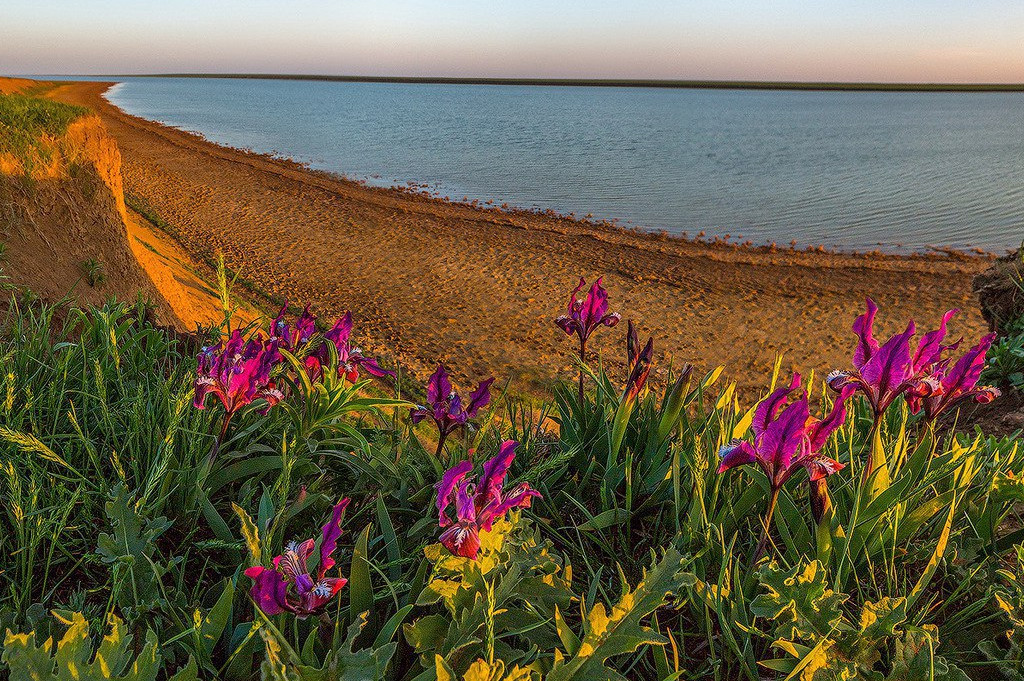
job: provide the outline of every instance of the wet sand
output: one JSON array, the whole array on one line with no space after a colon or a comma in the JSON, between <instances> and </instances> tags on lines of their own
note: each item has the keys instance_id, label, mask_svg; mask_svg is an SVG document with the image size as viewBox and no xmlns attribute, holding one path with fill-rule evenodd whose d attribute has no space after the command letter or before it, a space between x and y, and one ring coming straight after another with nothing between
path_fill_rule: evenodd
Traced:
<instances>
[{"instance_id":1,"label":"wet sand","mask_svg":"<svg viewBox=\"0 0 1024 681\"><path fill-rule=\"evenodd\" d=\"M228 266L270 293L298 302L309 300L324 318L352 309L364 349L395 357L422 379L440 359L462 377L496 376L521 390L543 389L558 372L568 376L573 345L551 321L561 313L577 278L604 275L614 310L636 321L642 334L654 334L660 363L690 361L705 369L721 363L745 393L763 387L777 353L785 354L785 367L820 372L847 366L853 345L849 328L868 294L882 307L879 323L887 332L915 317L920 327L934 325L948 307L963 309L951 331L971 338L986 328L971 294L971 279L990 263L985 257L935 256L908 257L763 250L681 241L617 230L566 218L467 206L396 190L373 188L266 157L214 145L193 135L125 114L101 97L109 83L71 83L58 86L48 96L93 107L121 148L125 190L143 199L177 231L181 246L196 259L221 250ZM624 326L598 332L593 345L613 366L621 363Z\"/></svg>"}]
</instances>

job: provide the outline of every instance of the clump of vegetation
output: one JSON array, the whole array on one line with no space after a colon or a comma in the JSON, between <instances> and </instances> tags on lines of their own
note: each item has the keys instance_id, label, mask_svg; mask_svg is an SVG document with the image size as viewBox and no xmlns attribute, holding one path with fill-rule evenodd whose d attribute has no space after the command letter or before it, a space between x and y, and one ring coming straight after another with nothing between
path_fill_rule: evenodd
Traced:
<instances>
[{"instance_id":1,"label":"clump of vegetation","mask_svg":"<svg viewBox=\"0 0 1024 681\"><path fill-rule=\"evenodd\" d=\"M999 339L993 346L989 353L989 363L985 371L986 380L1003 387L1018 390L1024 389L1024 330L1011 331L1007 335Z\"/></svg>"},{"instance_id":2,"label":"clump of vegetation","mask_svg":"<svg viewBox=\"0 0 1024 681\"><path fill-rule=\"evenodd\" d=\"M107 280L103 263L93 258L89 258L79 263L86 280L90 287L96 287L101 285Z\"/></svg>"},{"instance_id":3,"label":"clump of vegetation","mask_svg":"<svg viewBox=\"0 0 1024 681\"><path fill-rule=\"evenodd\" d=\"M1001 336L989 352L989 363L985 370L985 379L1002 387L1021 391L1024 387L1024 317L1018 317L1000 322ZM1014 266L1009 276L1014 287L1024 296L1024 247L1016 255Z\"/></svg>"},{"instance_id":4,"label":"clump of vegetation","mask_svg":"<svg viewBox=\"0 0 1024 681\"><path fill-rule=\"evenodd\" d=\"M50 142L64 134L71 122L89 112L86 108L22 94L0 95L0 150L10 154L20 163L26 175L38 164L50 161L53 149Z\"/></svg>"},{"instance_id":5,"label":"clump of vegetation","mask_svg":"<svg viewBox=\"0 0 1024 681\"><path fill-rule=\"evenodd\" d=\"M719 369L698 377L689 366L670 368L665 384L650 384L654 339L641 343L631 323L625 334L626 372L618 377L576 356L583 377L557 386L551 404L527 407L510 394L492 395L492 379L453 386L445 366L433 373L420 406L393 396L391 369L359 349L351 314L323 330L309 307L296 316L287 309L261 327L225 322L196 339L176 337L148 323L144 308L114 304L80 309L11 302L0 344L0 629L6 630L0 664L13 678L64 678L70 663L80 678L493 680L646 679L911 679L1020 678L1023 456L1016 441L948 430L960 405L998 396L978 380L991 337L963 350L945 342L947 321L915 342L913 327L882 342L873 337L874 305L856 320L854 361L823 384L782 376L780 361L756 404L741 404ZM557 325L568 332L615 333L601 283L575 292Z\"/></svg>"}]
</instances>

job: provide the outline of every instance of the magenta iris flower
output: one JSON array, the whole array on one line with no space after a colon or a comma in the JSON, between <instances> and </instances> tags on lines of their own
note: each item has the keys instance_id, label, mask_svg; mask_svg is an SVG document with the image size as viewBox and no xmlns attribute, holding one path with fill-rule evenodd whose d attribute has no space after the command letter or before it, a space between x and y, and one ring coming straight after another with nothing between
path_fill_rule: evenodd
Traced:
<instances>
[{"instance_id":1,"label":"magenta iris flower","mask_svg":"<svg viewBox=\"0 0 1024 681\"><path fill-rule=\"evenodd\" d=\"M307 343L316 334L316 316L311 313L309 304L306 305L302 313L293 324L289 324L285 317L289 307L287 301L279 312L278 316L271 322L270 331L271 340L276 340L281 348L290 351L294 351Z\"/></svg>"},{"instance_id":2,"label":"magenta iris flower","mask_svg":"<svg viewBox=\"0 0 1024 681\"><path fill-rule=\"evenodd\" d=\"M995 338L994 334L987 335L954 364L945 354L956 350L960 342L944 344L949 320L958 312L952 309L944 315L939 328L922 336L913 352L911 346L915 328L912 320L904 332L894 336L881 346L873 337L872 328L878 307L868 298L866 312L855 321L853 328L859 339L854 356L854 371L835 371L828 377L828 384L839 392L849 385L864 393L872 407L877 420L899 395L904 394L909 408L914 414L924 410L926 419L932 420L965 399L972 398L981 403L988 403L1001 394L995 387L977 385L985 365L985 356Z\"/></svg>"},{"instance_id":3,"label":"magenta iris flower","mask_svg":"<svg viewBox=\"0 0 1024 681\"><path fill-rule=\"evenodd\" d=\"M479 480L469 476L473 469L472 461L463 461L447 470L436 487L439 524L443 531L439 540L452 554L476 560L480 547L480 533L491 531L494 521L505 516L508 511L517 508L530 508L533 498L542 496L525 482L508 490L504 490L504 482L509 468L515 457L516 441L508 440L503 442L496 456L484 463L482 474ZM449 514L447 508L454 505L454 518Z\"/></svg>"},{"instance_id":4,"label":"magenta iris flower","mask_svg":"<svg viewBox=\"0 0 1024 681\"><path fill-rule=\"evenodd\" d=\"M324 343L306 359L306 365L312 379L316 380L329 360L329 352L326 343L332 343L336 348L338 359L338 374L353 384L358 380L360 370L378 378L394 376L394 372L382 369L373 357L365 357L359 347L354 347L351 342L351 334L353 326L351 312L346 312L324 335Z\"/></svg>"},{"instance_id":5,"label":"magenta iris flower","mask_svg":"<svg viewBox=\"0 0 1024 681\"><path fill-rule=\"evenodd\" d=\"M873 337L873 324L878 308L869 297L866 312L855 320L852 330L858 335L858 343L853 357L854 371L834 371L827 379L828 385L838 393L851 386L865 395L877 420L901 394L911 400L927 398L935 391L937 385L927 378L945 351L955 348L957 344L943 345L947 322L958 311L952 310L946 313L939 328L923 335L912 352L912 341L916 330L914 322L910 321L904 332L894 335L882 345Z\"/></svg>"},{"instance_id":6,"label":"magenta iris flower","mask_svg":"<svg viewBox=\"0 0 1024 681\"><path fill-rule=\"evenodd\" d=\"M555 323L568 335L576 335L583 347L594 331L601 326L614 327L620 319L619 313L608 313L608 294L602 285L602 276L593 284L583 300L578 300L577 296L587 284L583 277L570 296L567 313L555 319Z\"/></svg>"},{"instance_id":7,"label":"magenta iris flower","mask_svg":"<svg viewBox=\"0 0 1024 681\"><path fill-rule=\"evenodd\" d=\"M620 314L608 312L608 294L602 285L602 277L597 278L582 301L577 297L586 285L585 279L581 277L578 285L571 293L566 314L555 319L555 324L570 336L574 335L578 338L580 361L586 361L586 344L592 334L601 326L613 327L620 321ZM582 405L584 398L584 373L581 367L579 374L579 398Z\"/></svg>"},{"instance_id":8,"label":"magenta iris flower","mask_svg":"<svg viewBox=\"0 0 1024 681\"><path fill-rule=\"evenodd\" d=\"M380 378L387 376L394 376L394 372L382 369L374 358L364 356L360 348L352 345L351 334L353 326L351 312L346 312L323 336L323 341L304 358L305 369L311 380L316 381L322 378L324 366L328 364L330 356L328 343L333 344L337 352L338 360L338 375L352 383L357 381L361 370L372 376ZM285 320L289 305L286 303L270 326L271 339L277 341L282 349L297 353L316 336L316 317L311 312L308 303L299 317L292 325Z\"/></svg>"},{"instance_id":9,"label":"magenta iris flower","mask_svg":"<svg viewBox=\"0 0 1024 681\"><path fill-rule=\"evenodd\" d=\"M267 401L263 413L282 399L283 395L271 378L272 369L281 359L276 340L265 341L259 336L246 341L239 330L234 330L226 343L220 342L214 346L203 348L198 356L198 376L195 382L194 407L204 409L207 395L214 394L223 405L228 419L241 408L259 399Z\"/></svg>"},{"instance_id":10,"label":"magenta iris flower","mask_svg":"<svg viewBox=\"0 0 1024 681\"><path fill-rule=\"evenodd\" d=\"M464 405L461 397L451 384L446 368L443 364L438 364L437 368L428 381L427 392L428 406L419 406L412 409L411 414L412 423L416 424L428 417L432 418L436 425L439 433L439 441L436 454L441 454L445 440L453 432L463 426L490 402L490 387L494 380L493 376L481 382L470 395L468 402Z\"/></svg>"},{"instance_id":11,"label":"magenta iris flower","mask_svg":"<svg viewBox=\"0 0 1024 681\"><path fill-rule=\"evenodd\" d=\"M908 406L914 414L923 411L927 421L932 421L948 410L965 400L972 399L979 403L989 403L1001 395L1000 391L994 387L977 385L985 365L986 354L997 336L994 333L983 337L980 342L969 350L954 363L948 358L933 363L929 368L929 374L927 378L931 388L928 395L922 397L912 396L908 398Z\"/></svg>"},{"instance_id":12,"label":"magenta iris flower","mask_svg":"<svg viewBox=\"0 0 1024 681\"><path fill-rule=\"evenodd\" d=\"M734 467L754 463L760 466L767 476L773 489L781 489L794 473L803 467L814 481L843 469L844 465L820 453L830 435L842 425L846 416L845 404L853 389L847 388L837 399L830 413L820 420L811 416L806 391L787 405L786 400L800 388L800 375L795 373L789 386L777 389L756 407L751 427L754 437L754 441L734 440L720 450L721 461L718 472L722 473Z\"/></svg>"},{"instance_id":13,"label":"magenta iris flower","mask_svg":"<svg viewBox=\"0 0 1024 681\"><path fill-rule=\"evenodd\" d=\"M334 507L330 520L322 527L319 562L315 575L310 574L307 563L316 546L316 541L312 538L300 543L289 543L284 553L273 559L273 568L258 566L248 568L244 573L254 581L250 592L253 601L266 615L271 616L286 612L294 614L300 619L322 612L327 603L346 585L347 581L344 577L328 577L327 573L336 565L333 556L341 531L341 519L350 499L344 498Z\"/></svg>"},{"instance_id":14,"label":"magenta iris flower","mask_svg":"<svg viewBox=\"0 0 1024 681\"><path fill-rule=\"evenodd\" d=\"M260 412L264 414L283 399L283 394L271 377L271 372L281 359L276 340L264 341L259 335L246 341L239 330L235 330L229 337L226 344L222 341L216 345L202 348L197 358L197 377L194 384L194 407L204 409L207 396L213 394L223 405L225 412L219 433L212 446L207 459L208 464L213 462L227 434L231 420L237 411L257 400L263 400L266 404Z\"/></svg>"},{"instance_id":15,"label":"magenta iris flower","mask_svg":"<svg viewBox=\"0 0 1024 681\"><path fill-rule=\"evenodd\" d=\"M810 416L807 392L786 404L791 395L800 389L800 375L795 373L789 386L777 389L756 406L751 426L754 441L734 440L720 450L721 462L717 472L722 473L734 467L750 464L757 464L768 477L771 489L764 533L755 555L759 557L764 548L768 531L780 490L793 475L802 468L807 471L812 491L812 506L817 518L819 500L815 495L827 494L819 483L828 476L842 469L844 465L822 453L827 440L843 423L846 417L846 402L855 389L846 387L835 402L831 412L821 420Z\"/></svg>"}]
</instances>

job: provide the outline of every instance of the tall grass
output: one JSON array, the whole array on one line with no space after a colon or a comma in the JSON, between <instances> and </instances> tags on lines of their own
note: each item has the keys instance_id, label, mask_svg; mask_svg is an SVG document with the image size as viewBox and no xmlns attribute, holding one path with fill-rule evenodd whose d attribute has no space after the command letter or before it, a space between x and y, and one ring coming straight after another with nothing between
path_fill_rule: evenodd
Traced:
<instances>
[{"instance_id":1,"label":"tall grass","mask_svg":"<svg viewBox=\"0 0 1024 681\"><path fill-rule=\"evenodd\" d=\"M71 122L89 112L87 108L62 103L34 96L20 94L0 95L0 151L12 154L28 173L35 164L48 162L53 151L52 141L64 134Z\"/></svg>"}]
</instances>

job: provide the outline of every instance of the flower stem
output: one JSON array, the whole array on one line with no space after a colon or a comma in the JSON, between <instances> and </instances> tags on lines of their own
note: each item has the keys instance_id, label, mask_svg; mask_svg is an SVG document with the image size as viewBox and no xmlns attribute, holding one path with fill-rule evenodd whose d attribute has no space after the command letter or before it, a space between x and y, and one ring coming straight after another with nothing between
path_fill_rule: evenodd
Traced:
<instances>
[{"instance_id":1,"label":"flower stem","mask_svg":"<svg viewBox=\"0 0 1024 681\"><path fill-rule=\"evenodd\" d=\"M761 557L766 547L777 502L781 489L773 486L769 499L762 534L758 545L755 552L752 564L756 564Z\"/></svg>"},{"instance_id":2,"label":"flower stem","mask_svg":"<svg viewBox=\"0 0 1024 681\"><path fill-rule=\"evenodd\" d=\"M869 453L863 474L863 480L866 482L874 470L875 456L875 444L880 425L880 415L876 414L869 435L870 448Z\"/></svg>"},{"instance_id":3,"label":"flower stem","mask_svg":"<svg viewBox=\"0 0 1024 681\"><path fill-rule=\"evenodd\" d=\"M220 432L213 445L207 458L207 469L211 465L216 458L223 440L226 438L233 412L226 412Z\"/></svg>"},{"instance_id":4,"label":"flower stem","mask_svg":"<svg viewBox=\"0 0 1024 681\"><path fill-rule=\"evenodd\" d=\"M440 460L444 452L444 447L448 434L446 430L439 430L439 436L437 446L435 453L435 457Z\"/></svg>"},{"instance_id":5,"label":"flower stem","mask_svg":"<svg viewBox=\"0 0 1024 681\"><path fill-rule=\"evenodd\" d=\"M585 360L586 349L585 342L581 337L580 344L580 360L581 364L578 377L578 386L579 402L582 410L584 403L585 394L584 387L584 373L583 364Z\"/></svg>"}]
</instances>

